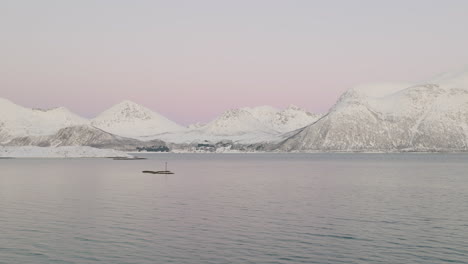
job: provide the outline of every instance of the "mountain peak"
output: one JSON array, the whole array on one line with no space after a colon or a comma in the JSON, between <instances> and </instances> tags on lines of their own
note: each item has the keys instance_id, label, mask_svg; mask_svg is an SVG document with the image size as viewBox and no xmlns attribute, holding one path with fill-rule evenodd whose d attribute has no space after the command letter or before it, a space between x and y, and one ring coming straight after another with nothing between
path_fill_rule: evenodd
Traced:
<instances>
[{"instance_id":1,"label":"mountain peak","mask_svg":"<svg viewBox=\"0 0 468 264\"><path fill-rule=\"evenodd\" d=\"M143 106L129 100L125 100L108 109L103 112L94 119L92 121L92 125L106 131L117 135L134 138L138 138L173 131L185 130L182 126L181 126L161 115Z\"/></svg>"},{"instance_id":2,"label":"mountain peak","mask_svg":"<svg viewBox=\"0 0 468 264\"><path fill-rule=\"evenodd\" d=\"M254 116L256 117L263 116L272 115L276 114L279 110L278 109L268 105L262 105L264 106L248 107L241 108L241 109L250 113Z\"/></svg>"},{"instance_id":3,"label":"mountain peak","mask_svg":"<svg viewBox=\"0 0 468 264\"><path fill-rule=\"evenodd\" d=\"M68 126L88 123L88 120L82 118L66 109L61 107L50 110L36 110L20 106L6 99L0 98L0 124L2 124L0 139L0 142L7 142L13 138L17 137L32 136L39 136L50 135L56 132L60 129Z\"/></svg>"},{"instance_id":4,"label":"mountain peak","mask_svg":"<svg viewBox=\"0 0 468 264\"><path fill-rule=\"evenodd\" d=\"M33 108L32 110L41 112L45 112L54 113L52 112L59 113L72 113L68 108L62 107L53 107L51 108Z\"/></svg>"},{"instance_id":5,"label":"mountain peak","mask_svg":"<svg viewBox=\"0 0 468 264\"><path fill-rule=\"evenodd\" d=\"M307 111L302 108L293 104L291 104L284 110L282 111L292 110L297 111L301 111L305 112Z\"/></svg>"},{"instance_id":6,"label":"mountain peak","mask_svg":"<svg viewBox=\"0 0 468 264\"><path fill-rule=\"evenodd\" d=\"M116 104L115 106L123 106L121 107L128 106L138 106L142 107L141 105L133 101L127 99L125 100L124 100Z\"/></svg>"},{"instance_id":7,"label":"mountain peak","mask_svg":"<svg viewBox=\"0 0 468 264\"><path fill-rule=\"evenodd\" d=\"M252 133L278 134L292 131L310 124L318 119L319 116L311 114L304 110L296 106L292 105L289 108L282 110L277 109L271 106L263 105L265 106L249 107L245 107L237 109L232 109L225 112L218 118L214 120L202 127L202 130L210 134L225 135L234 135Z\"/></svg>"},{"instance_id":8,"label":"mountain peak","mask_svg":"<svg viewBox=\"0 0 468 264\"><path fill-rule=\"evenodd\" d=\"M188 127L186 128L191 129L195 129L193 130L199 129L205 126L206 124L207 123L196 122L196 123L188 125Z\"/></svg>"},{"instance_id":9,"label":"mountain peak","mask_svg":"<svg viewBox=\"0 0 468 264\"><path fill-rule=\"evenodd\" d=\"M136 119L145 120L151 120L154 116L158 114L147 108L134 102L128 100L124 100L119 103L114 105L108 109L103 112L94 119L95 121L103 119L107 119L120 120L120 121L125 120L132 120Z\"/></svg>"}]
</instances>

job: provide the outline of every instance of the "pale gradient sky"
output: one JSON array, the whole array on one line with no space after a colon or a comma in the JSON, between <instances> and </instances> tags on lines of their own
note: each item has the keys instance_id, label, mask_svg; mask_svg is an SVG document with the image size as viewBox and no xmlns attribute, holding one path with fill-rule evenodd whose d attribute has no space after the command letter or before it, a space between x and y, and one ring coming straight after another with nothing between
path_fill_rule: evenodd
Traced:
<instances>
[{"instance_id":1,"label":"pale gradient sky","mask_svg":"<svg viewBox=\"0 0 468 264\"><path fill-rule=\"evenodd\" d=\"M292 103L314 112L324 112L330 108L342 92L357 84L374 82L395 81L417 82L442 72L460 68L468 64L468 0L398 0L386 1L330 0L316 1L272 0L152 1L86 0L72 1L0 0L0 96L29 107L41 107L64 106L81 115L91 117L121 100L129 99L146 106L182 124L210 120L226 109L247 106L270 105L282 108Z\"/></svg>"}]
</instances>

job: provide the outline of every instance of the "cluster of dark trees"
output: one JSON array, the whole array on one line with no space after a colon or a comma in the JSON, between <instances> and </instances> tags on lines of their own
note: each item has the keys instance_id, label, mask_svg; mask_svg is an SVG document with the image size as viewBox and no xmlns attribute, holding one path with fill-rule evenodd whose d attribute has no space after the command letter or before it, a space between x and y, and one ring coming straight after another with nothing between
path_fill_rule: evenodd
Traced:
<instances>
[{"instance_id":1,"label":"cluster of dark trees","mask_svg":"<svg viewBox=\"0 0 468 264\"><path fill-rule=\"evenodd\" d=\"M149 147L137 147L137 149L140 153L142 151L153 152L168 152L171 150L166 146L151 146Z\"/></svg>"}]
</instances>

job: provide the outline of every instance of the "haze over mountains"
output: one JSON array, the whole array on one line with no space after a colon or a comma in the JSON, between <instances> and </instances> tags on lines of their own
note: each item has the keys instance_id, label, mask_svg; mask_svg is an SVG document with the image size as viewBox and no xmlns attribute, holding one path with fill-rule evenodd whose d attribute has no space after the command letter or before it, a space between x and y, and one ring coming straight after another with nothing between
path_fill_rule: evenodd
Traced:
<instances>
[{"instance_id":1,"label":"haze over mountains","mask_svg":"<svg viewBox=\"0 0 468 264\"><path fill-rule=\"evenodd\" d=\"M184 127L147 108L130 101L124 101L110 108L91 120L84 119L63 108L41 110L24 108L4 99L0 99L0 143L4 145L17 146L59 146L80 145L125 150L134 150L139 147L165 146L169 144L172 149L182 148L191 149L198 144L211 145L222 142L223 150L229 149L235 145L242 145L242 150L294 151L468 151L468 69L463 71L443 74L422 84L382 84L352 88L343 94L329 112L323 115L313 114L295 106L280 110L269 106L249 107L228 110L211 122Z\"/></svg>"}]
</instances>

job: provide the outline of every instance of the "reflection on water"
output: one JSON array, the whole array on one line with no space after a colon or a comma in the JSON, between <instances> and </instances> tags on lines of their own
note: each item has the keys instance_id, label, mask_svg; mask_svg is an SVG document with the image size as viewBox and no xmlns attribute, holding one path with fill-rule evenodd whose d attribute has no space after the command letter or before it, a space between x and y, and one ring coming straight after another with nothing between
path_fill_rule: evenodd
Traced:
<instances>
[{"instance_id":1,"label":"reflection on water","mask_svg":"<svg viewBox=\"0 0 468 264\"><path fill-rule=\"evenodd\" d=\"M153 154L147 160L127 161L116 161L109 159L0 159L0 263L367 263L465 263L468 258L468 162L468 155L457 154L178 154ZM174 175L142 174L141 170L162 170L166 160Z\"/></svg>"}]
</instances>

